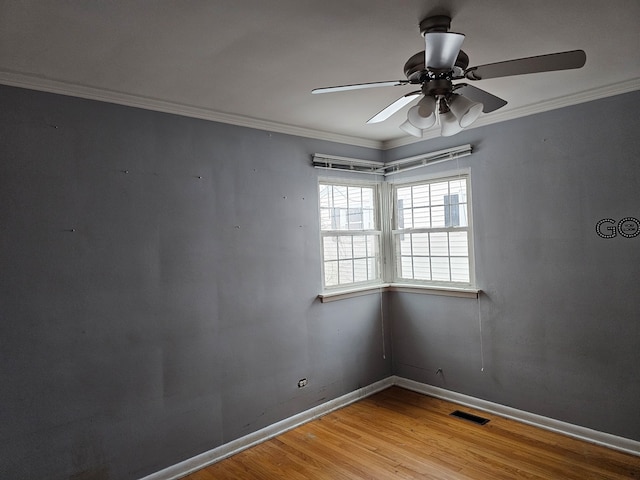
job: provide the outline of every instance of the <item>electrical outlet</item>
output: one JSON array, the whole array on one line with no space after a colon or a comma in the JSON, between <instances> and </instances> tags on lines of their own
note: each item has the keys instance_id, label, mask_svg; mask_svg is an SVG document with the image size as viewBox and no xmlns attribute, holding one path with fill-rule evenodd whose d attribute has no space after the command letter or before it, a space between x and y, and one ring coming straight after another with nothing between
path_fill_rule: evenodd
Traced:
<instances>
[{"instance_id":1,"label":"electrical outlet","mask_svg":"<svg viewBox=\"0 0 640 480\"><path fill-rule=\"evenodd\" d=\"M307 380L308 379L304 378L298 381L298 388L301 388L306 386L307 384Z\"/></svg>"}]
</instances>

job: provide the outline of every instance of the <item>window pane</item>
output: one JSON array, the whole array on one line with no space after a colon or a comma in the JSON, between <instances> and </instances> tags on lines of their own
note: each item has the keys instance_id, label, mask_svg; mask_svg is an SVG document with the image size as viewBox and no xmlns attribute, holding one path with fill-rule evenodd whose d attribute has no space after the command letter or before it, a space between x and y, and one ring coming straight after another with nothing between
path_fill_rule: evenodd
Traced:
<instances>
[{"instance_id":1,"label":"window pane","mask_svg":"<svg viewBox=\"0 0 640 480\"><path fill-rule=\"evenodd\" d=\"M331 260L338 260L337 240L338 241L337 237L326 237L323 239L324 245L324 261Z\"/></svg>"},{"instance_id":2,"label":"window pane","mask_svg":"<svg viewBox=\"0 0 640 480\"><path fill-rule=\"evenodd\" d=\"M459 210L460 226L466 227L469 225L467 212L468 212L468 203L464 203L459 205Z\"/></svg>"},{"instance_id":3,"label":"window pane","mask_svg":"<svg viewBox=\"0 0 640 480\"><path fill-rule=\"evenodd\" d=\"M352 247L352 236L340 236L342 237L337 237L338 241L338 251L339 259L348 259L352 258L353 254Z\"/></svg>"},{"instance_id":4,"label":"window pane","mask_svg":"<svg viewBox=\"0 0 640 480\"><path fill-rule=\"evenodd\" d=\"M333 187L333 207L338 208L344 208L344 209L348 208L348 203L347 198L348 187L335 185Z\"/></svg>"},{"instance_id":5,"label":"window pane","mask_svg":"<svg viewBox=\"0 0 640 480\"><path fill-rule=\"evenodd\" d=\"M431 183L431 205L444 205L444 197L449 194L449 182L440 182L436 183Z\"/></svg>"},{"instance_id":6,"label":"window pane","mask_svg":"<svg viewBox=\"0 0 640 480\"><path fill-rule=\"evenodd\" d=\"M445 219L445 226L449 227L460 226L458 195L447 195L444 197L445 207L444 205Z\"/></svg>"},{"instance_id":7,"label":"window pane","mask_svg":"<svg viewBox=\"0 0 640 480\"><path fill-rule=\"evenodd\" d=\"M412 201L412 187L401 187L396 189L396 198L399 205L401 201L405 206L410 206Z\"/></svg>"},{"instance_id":8,"label":"window pane","mask_svg":"<svg viewBox=\"0 0 640 480\"><path fill-rule=\"evenodd\" d=\"M354 282L360 282L368 280L367 267L367 260L363 258L364 259L358 259L354 260L353 264Z\"/></svg>"},{"instance_id":9,"label":"window pane","mask_svg":"<svg viewBox=\"0 0 640 480\"><path fill-rule=\"evenodd\" d=\"M353 263L351 259L346 261L338 261L339 271L339 284L351 283L354 281L353 272Z\"/></svg>"},{"instance_id":10,"label":"window pane","mask_svg":"<svg viewBox=\"0 0 640 480\"><path fill-rule=\"evenodd\" d=\"M362 187L348 187L348 194L349 208L362 208Z\"/></svg>"},{"instance_id":11,"label":"window pane","mask_svg":"<svg viewBox=\"0 0 640 480\"><path fill-rule=\"evenodd\" d=\"M431 208L431 228L442 228L446 226L445 217L445 206L435 206Z\"/></svg>"},{"instance_id":12,"label":"window pane","mask_svg":"<svg viewBox=\"0 0 640 480\"><path fill-rule=\"evenodd\" d=\"M466 203L466 179L457 179L449 182L450 186L449 185L450 190L449 195L457 195L461 203Z\"/></svg>"},{"instance_id":13,"label":"window pane","mask_svg":"<svg viewBox=\"0 0 640 480\"><path fill-rule=\"evenodd\" d=\"M378 237L374 235L367 235L366 238L368 255L371 256L376 256L377 258L378 252Z\"/></svg>"},{"instance_id":14,"label":"window pane","mask_svg":"<svg viewBox=\"0 0 640 480\"><path fill-rule=\"evenodd\" d=\"M430 261L429 257L414 257L414 279L419 280L431 280Z\"/></svg>"},{"instance_id":15,"label":"window pane","mask_svg":"<svg viewBox=\"0 0 640 480\"><path fill-rule=\"evenodd\" d=\"M326 208L322 208L320 211L321 230L331 230L332 226L332 218L331 216L332 212L330 209Z\"/></svg>"},{"instance_id":16,"label":"window pane","mask_svg":"<svg viewBox=\"0 0 640 480\"><path fill-rule=\"evenodd\" d=\"M376 259L374 258L370 258L367 260L368 270L368 280L374 280L378 278L379 278Z\"/></svg>"},{"instance_id":17,"label":"window pane","mask_svg":"<svg viewBox=\"0 0 640 480\"><path fill-rule=\"evenodd\" d=\"M399 269L399 274L400 278L413 279L412 257L404 256L400 258Z\"/></svg>"},{"instance_id":18,"label":"window pane","mask_svg":"<svg viewBox=\"0 0 640 480\"><path fill-rule=\"evenodd\" d=\"M427 233L412 234L412 254L415 256L429 256L429 238Z\"/></svg>"},{"instance_id":19,"label":"window pane","mask_svg":"<svg viewBox=\"0 0 640 480\"><path fill-rule=\"evenodd\" d=\"M348 216L348 230L362 230L363 226L362 217L362 209L358 207L359 208L350 208L347 210Z\"/></svg>"},{"instance_id":20,"label":"window pane","mask_svg":"<svg viewBox=\"0 0 640 480\"><path fill-rule=\"evenodd\" d=\"M468 249L467 232L450 232L449 237L450 255L453 257L468 257Z\"/></svg>"},{"instance_id":21,"label":"window pane","mask_svg":"<svg viewBox=\"0 0 640 480\"><path fill-rule=\"evenodd\" d=\"M325 286L333 286L338 285L338 262L324 262Z\"/></svg>"},{"instance_id":22,"label":"window pane","mask_svg":"<svg viewBox=\"0 0 640 480\"><path fill-rule=\"evenodd\" d=\"M363 209L362 214L362 229L367 230L375 230L375 213L373 209Z\"/></svg>"},{"instance_id":23,"label":"window pane","mask_svg":"<svg viewBox=\"0 0 640 480\"><path fill-rule=\"evenodd\" d=\"M363 187L362 190L362 208L373 210L375 208L374 197L374 189L370 187Z\"/></svg>"},{"instance_id":24,"label":"window pane","mask_svg":"<svg viewBox=\"0 0 640 480\"><path fill-rule=\"evenodd\" d=\"M353 236L353 254L354 258L362 258L367 256L367 251L366 236Z\"/></svg>"},{"instance_id":25,"label":"window pane","mask_svg":"<svg viewBox=\"0 0 640 480\"><path fill-rule=\"evenodd\" d=\"M468 226L467 211L467 204L463 203L464 204L453 204L448 207L449 211L448 212L449 218L451 219L447 226Z\"/></svg>"},{"instance_id":26,"label":"window pane","mask_svg":"<svg viewBox=\"0 0 640 480\"><path fill-rule=\"evenodd\" d=\"M411 255L411 234L402 234L397 236L396 237L396 243L399 255Z\"/></svg>"},{"instance_id":27,"label":"window pane","mask_svg":"<svg viewBox=\"0 0 640 480\"><path fill-rule=\"evenodd\" d=\"M413 219L414 221L413 228L430 228L430 220L429 215L430 213L429 208L419 208L414 210L413 211Z\"/></svg>"},{"instance_id":28,"label":"window pane","mask_svg":"<svg viewBox=\"0 0 640 480\"><path fill-rule=\"evenodd\" d=\"M332 187L328 185L322 185L322 183L319 187L319 193L320 207L323 208L329 208L330 206L330 200Z\"/></svg>"},{"instance_id":29,"label":"window pane","mask_svg":"<svg viewBox=\"0 0 640 480\"><path fill-rule=\"evenodd\" d=\"M398 229L413 228L413 212L411 208L399 210L398 215Z\"/></svg>"},{"instance_id":30,"label":"window pane","mask_svg":"<svg viewBox=\"0 0 640 480\"><path fill-rule=\"evenodd\" d=\"M331 212L331 229L336 230L343 230L347 229L348 224L347 223L347 208L333 208Z\"/></svg>"},{"instance_id":31,"label":"window pane","mask_svg":"<svg viewBox=\"0 0 640 480\"><path fill-rule=\"evenodd\" d=\"M430 205L429 198L429 184L423 185L417 185L412 187L412 199L414 207L426 207Z\"/></svg>"},{"instance_id":32,"label":"window pane","mask_svg":"<svg viewBox=\"0 0 640 480\"><path fill-rule=\"evenodd\" d=\"M469 269L469 265L468 258L458 257L450 259L451 269L451 280L455 282L464 282L468 283L470 280Z\"/></svg>"},{"instance_id":33,"label":"window pane","mask_svg":"<svg viewBox=\"0 0 640 480\"><path fill-rule=\"evenodd\" d=\"M432 257L431 259L432 279L435 281L450 281L449 262L449 258Z\"/></svg>"},{"instance_id":34,"label":"window pane","mask_svg":"<svg viewBox=\"0 0 640 480\"><path fill-rule=\"evenodd\" d=\"M449 255L448 244L448 238L447 232L437 232L435 233L430 233L429 236L430 238L431 256L445 256L445 257Z\"/></svg>"}]
</instances>

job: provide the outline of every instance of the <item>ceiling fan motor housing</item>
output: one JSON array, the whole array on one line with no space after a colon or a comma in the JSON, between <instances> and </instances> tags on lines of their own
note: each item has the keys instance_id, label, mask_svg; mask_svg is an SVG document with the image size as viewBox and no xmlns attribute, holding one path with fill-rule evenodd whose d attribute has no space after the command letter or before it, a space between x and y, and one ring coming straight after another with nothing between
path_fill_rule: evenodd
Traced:
<instances>
[{"instance_id":1,"label":"ceiling fan motor housing","mask_svg":"<svg viewBox=\"0 0 640 480\"><path fill-rule=\"evenodd\" d=\"M424 60L425 56L425 51L420 51L408 59L404 66L404 72L408 80L412 83L422 83L429 74L426 68ZM464 78L464 73L469 63L469 57L464 51L460 50L452 72L452 79Z\"/></svg>"},{"instance_id":2,"label":"ceiling fan motor housing","mask_svg":"<svg viewBox=\"0 0 640 480\"><path fill-rule=\"evenodd\" d=\"M447 95L452 92L453 86L451 80L447 79L434 79L424 83L422 87L422 92L424 95L435 96L442 96Z\"/></svg>"},{"instance_id":3,"label":"ceiling fan motor housing","mask_svg":"<svg viewBox=\"0 0 640 480\"><path fill-rule=\"evenodd\" d=\"M451 17L444 15L437 15L435 16L431 16L424 19L420 22L420 32L423 37L426 33L437 32L448 32L451 22Z\"/></svg>"}]
</instances>

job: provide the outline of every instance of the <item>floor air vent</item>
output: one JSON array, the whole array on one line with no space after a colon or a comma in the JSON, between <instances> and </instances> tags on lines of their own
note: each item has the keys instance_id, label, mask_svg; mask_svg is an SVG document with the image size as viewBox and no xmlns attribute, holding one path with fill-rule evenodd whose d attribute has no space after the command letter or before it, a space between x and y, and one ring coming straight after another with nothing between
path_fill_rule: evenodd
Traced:
<instances>
[{"instance_id":1,"label":"floor air vent","mask_svg":"<svg viewBox=\"0 0 640 480\"><path fill-rule=\"evenodd\" d=\"M468 413L456 410L449 415L466 420L474 423L479 425L483 425L489 422L490 420L485 418Z\"/></svg>"}]
</instances>

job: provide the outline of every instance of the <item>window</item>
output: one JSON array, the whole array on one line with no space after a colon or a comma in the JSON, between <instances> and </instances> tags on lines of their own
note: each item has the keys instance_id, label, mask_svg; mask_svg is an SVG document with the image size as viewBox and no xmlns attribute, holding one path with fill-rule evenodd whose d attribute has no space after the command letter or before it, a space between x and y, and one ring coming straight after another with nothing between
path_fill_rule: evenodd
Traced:
<instances>
[{"instance_id":1,"label":"window","mask_svg":"<svg viewBox=\"0 0 640 480\"><path fill-rule=\"evenodd\" d=\"M319 187L320 211L324 287L328 288L381 282L380 268L381 234L379 227L378 200L378 187L374 184L321 183Z\"/></svg>"},{"instance_id":2,"label":"window","mask_svg":"<svg viewBox=\"0 0 640 480\"><path fill-rule=\"evenodd\" d=\"M436 180L393 186L394 222L392 233L395 256L395 281L436 285L468 286L472 284L473 273L470 253L471 238L468 197L468 175Z\"/></svg>"},{"instance_id":3,"label":"window","mask_svg":"<svg viewBox=\"0 0 640 480\"><path fill-rule=\"evenodd\" d=\"M319 199L323 285L326 295L333 296L372 285L393 284L394 287L415 286L461 290L474 289L474 276L469 198L469 177L465 173L457 176L404 183L352 183L342 180L335 181L323 180L319 182Z\"/></svg>"}]
</instances>

